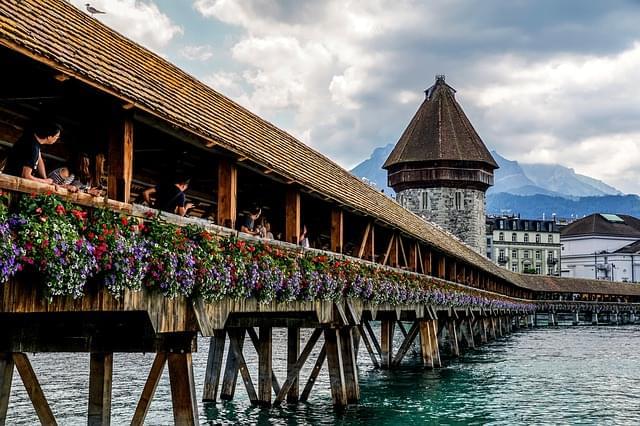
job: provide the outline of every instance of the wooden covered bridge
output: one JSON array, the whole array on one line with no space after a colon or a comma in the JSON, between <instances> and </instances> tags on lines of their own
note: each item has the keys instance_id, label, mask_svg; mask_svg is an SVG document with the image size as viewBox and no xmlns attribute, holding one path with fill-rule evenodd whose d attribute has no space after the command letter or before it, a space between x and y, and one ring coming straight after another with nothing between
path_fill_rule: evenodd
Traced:
<instances>
[{"instance_id":1,"label":"wooden covered bridge","mask_svg":"<svg viewBox=\"0 0 640 426\"><path fill-rule=\"evenodd\" d=\"M441 349L458 356L461 346L472 347L534 322L536 313L594 312L635 322L640 286L519 275L498 267L447 233L416 216L306 145L62 0L6 0L0 4L0 55L4 77L0 82L0 146L5 152L20 136L34 117L46 114L64 125L63 142L42 150L49 169L66 162L73 151L81 150L91 156L96 169L104 168L106 197L91 197L0 173L0 188L7 195L8 214L27 214L29 194L52 193L78 207L78 216L105 210L121 213L123 222L147 223L146 209L135 203L143 190L158 183L171 170L193 176L187 196L198 203L192 218L163 214L162 221L180 226L196 225L217 238L263 250L274 250L306 275L304 259L351 265L349 271L369 271L363 277L375 290L351 293L352 283L344 279L331 296L316 292L317 297L290 295L285 299L248 297L205 298L195 292L170 294L152 286L114 291L89 280L78 295L55 295L43 284L37 268L16 273L0 286L0 425L5 423L14 368L19 372L43 424L56 423L25 352L90 352L89 424L109 424L113 352L155 352L156 356L132 423L142 424L164 366L168 364L175 421L179 424L197 423L198 410L191 361L198 334L212 337L203 400L232 399L239 374L253 403L266 404L306 400L326 359L335 405L354 403L359 399L357 356L361 343L377 367L397 367L418 336L425 367L441 367ZM255 205L260 205L281 239L267 244L235 231L238 218ZM287 377L280 381L272 372L272 328L287 327ZM310 378L299 377L316 343L323 345ZM248 371L242 347L254 346L259 356L258 372ZM303 224L309 229L314 249L302 250L297 242ZM301 328L313 329L302 348ZM402 344L395 349L393 336L402 334ZM380 320L380 334L370 325ZM228 344L227 364L221 363Z\"/></svg>"}]
</instances>

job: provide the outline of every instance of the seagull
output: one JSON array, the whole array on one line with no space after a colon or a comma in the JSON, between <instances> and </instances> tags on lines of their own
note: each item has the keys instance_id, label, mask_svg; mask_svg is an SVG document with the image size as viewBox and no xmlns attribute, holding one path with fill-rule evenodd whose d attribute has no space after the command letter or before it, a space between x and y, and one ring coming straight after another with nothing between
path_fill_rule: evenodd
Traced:
<instances>
[{"instance_id":1,"label":"seagull","mask_svg":"<svg viewBox=\"0 0 640 426\"><path fill-rule=\"evenodd\" d=\"M101 11L97 9L90 5L90 3L87 3L86 5L85 3L86 9L92 16L96 14L105 14L106 12Z\"/></svg>"}]
</instances>

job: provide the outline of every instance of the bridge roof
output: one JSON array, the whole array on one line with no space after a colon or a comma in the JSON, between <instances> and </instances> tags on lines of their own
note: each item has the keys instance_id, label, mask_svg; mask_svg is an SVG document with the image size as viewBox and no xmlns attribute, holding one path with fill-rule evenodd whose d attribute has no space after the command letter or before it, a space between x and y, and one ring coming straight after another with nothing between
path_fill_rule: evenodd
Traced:
<instances>
[{"instance_id":1,"label":"bridge roof","mask_svg":"<svg viewBox=\"0 0 640 426\"><path fill-rule=\"evenodd\" d=\"M370 187L328 158L183 71L168 61L126 38L63 0L25 0L18 2L0 3L0 44L59 70L89 85L123 100L123 103L133 103L136 108L197 136L205 142L214 142L220 147L247 158L279 175L333 200L337 203L373 217L377 220L425 242L455 258L460 259L496 276L505 278L505 271L448 234L405 209L383 194Z\"/></svg>"},{"instance_id":2,"label":"bridge roof","mask_svg":"<svg viewBox=\"0 0 640 426\"><path fill-rule=\"evenodd\" d=\"M518 280L521 286L534 291L538 291L568 293L581 293L640 296L640 285L634 284L587 279L573 278L567 278L547 276L520 274L516 277L514 273L514 279Z\"/></svg>"}]
</instances>

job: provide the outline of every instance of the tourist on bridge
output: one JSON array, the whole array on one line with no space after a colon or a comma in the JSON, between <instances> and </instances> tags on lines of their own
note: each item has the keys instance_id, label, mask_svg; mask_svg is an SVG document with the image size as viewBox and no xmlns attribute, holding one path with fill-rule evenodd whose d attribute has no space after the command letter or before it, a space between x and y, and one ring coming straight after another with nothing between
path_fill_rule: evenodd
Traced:
<instances>
[{"instance_id":1,"label":"tourist on bridge","mask_svg":"<svg viewBox=\"0 0 640 426\"><path fill-rule=\"evenodd\" d=\"M190 182L189 178L182 176L173 180L172 183L158 185L148 189L143 192L143 198L146 203L157 209L176 214L180 216L185 216L189 209L195 206L191 203L187 203L185 194ZM155 202L151 204L151 195L155 195Z\"/></svg>"},{"instance_id":2,"label":"tourist on bridge","mask_svg":"<svg viewBox=\"0 0 640 426\"><path fill-rule=\"evenodd\" d=\"M307 229L306 225L303 225L302 228L301 233L298 240L300 245L304 248L310 248L310 243L307 234Z\"/></svg>"},{"instance_id":3,"label":"tourist on bridge","mask_svg":"<svg viewBox=\"0 0 640 426\"><path fill-rule=\"evenodd\" d=\"M91 175L91 163L89 155L85 153L79 153L74 160L72 168L66 167L61 167L52 171L48 177L53 180L54 184L61 186L72 192L85 192L98 197L101 193L100 189L96 187L92 187L92 182L97 180Z\"/></svg>"},{"instance_id":4,"label":"tourist on bridge","mask_svg":"<svg viewBox=\"0 0 640 426\"><path fill-rule=\"evenodd\" d=\"M248 215L244 215L242 222L240 224L239 230L244 233L255 236L259 236L260 232L256 229L255 222L261 215L261 209L258 207L254 207L250 210Z\"/></svg>"},{"instance_id":5,"label":"tourist on bridge","mask_svg":"<svg viewBox=\"0 0 640 426\"><path fill-rule=\"evenodd\" d=\"M39 121L29 130L25 131L19 140L12 147L8 155L6 164L3 173L47 184L53 184L52 179L47 178L45 164L41 154L41 146L54 144L58 141L62 130L61 126L51 121Z\"/></svg>"}]
</instances>

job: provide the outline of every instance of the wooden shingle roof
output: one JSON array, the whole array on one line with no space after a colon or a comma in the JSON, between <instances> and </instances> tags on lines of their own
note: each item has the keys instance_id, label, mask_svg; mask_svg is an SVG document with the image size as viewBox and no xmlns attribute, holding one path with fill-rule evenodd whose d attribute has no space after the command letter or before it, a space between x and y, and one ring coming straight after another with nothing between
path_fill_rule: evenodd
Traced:
<instances>
[{"instance_id":1,"label":"wooden shingle roof","mask_svg":"<svg viewBox=\"0 0 640 426\"><path fill-rule=\"evenodd\" d=\"M499 277L503 277L503 270L438 228L403 208L394 201L369 186L323 155L194 78L166 60L114 31L63 0L23 0L19 2L0 2L0 45L33 58L100 90L122 99L124 103L133 103L137 108L232 152L249 158L256 163L323 195L346 207L354 209L411 236L416 237L444 252Z\"/></svg>"},{"instance_id":2,"label":"wooden shingle roof","mask_svg":"<svg viewBox=\"0 0 640 426\"><path fill-rule=\"evenodd\" d=\"M518 277L521 285L534 291L538 291L568 293L578 293L601 294L617 295L640 296L640 285L634 284L589 279L573 278L567 278L547 276L531 275L523 274Z\"/></svg>"},{"instance_id":3,"label":"wooden shingle roof","mask_svg":"<svg viewBox=\"0 0 640 426\"><path fill-rule=\"evenodd\" d=\"M383 168L388 169L395 165L406 163L416 163L444 161L483 163L490 170L498 168L498 166L455 98L455 90L446 84L443 76L437 76L435 85L426 91L426 97L384 164Z\"/></svg>"},{"instance_id":4,"label":"wooden shingle roof","mask_svg":"<svg viewBox=\"0 0 640 426\"><path fill-rule=\"evenodd\" d=\"M563 228L560 236L564 238L569 237L593 235L640 238L640 219L627 215L611 215L621 220L611 221L601 214L596 213L575 221Z\"/></svg>"}]
</instances>

